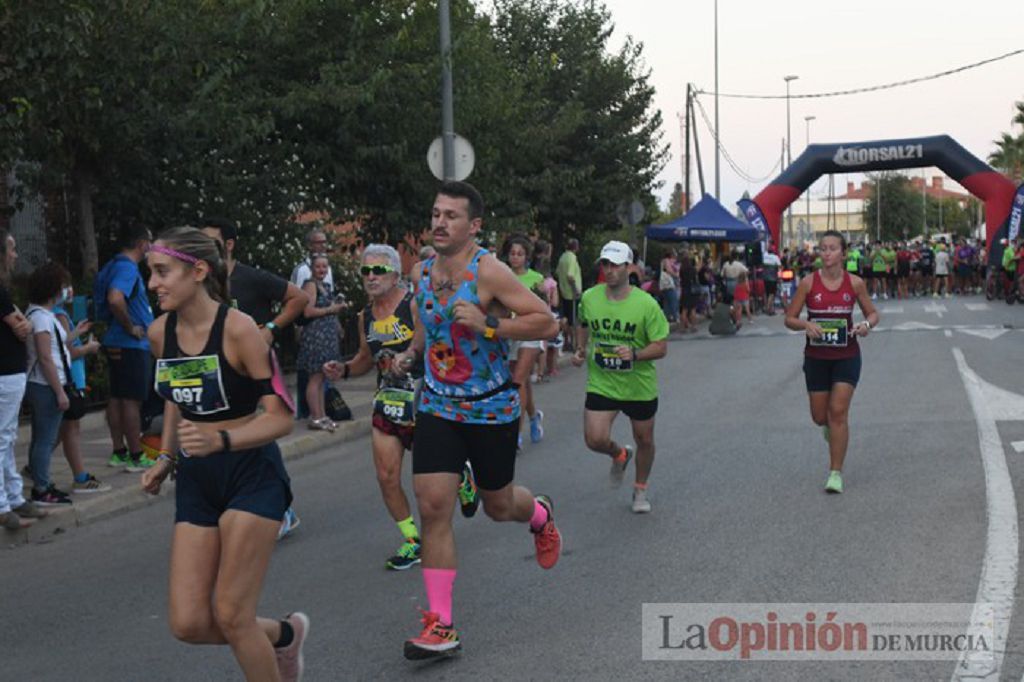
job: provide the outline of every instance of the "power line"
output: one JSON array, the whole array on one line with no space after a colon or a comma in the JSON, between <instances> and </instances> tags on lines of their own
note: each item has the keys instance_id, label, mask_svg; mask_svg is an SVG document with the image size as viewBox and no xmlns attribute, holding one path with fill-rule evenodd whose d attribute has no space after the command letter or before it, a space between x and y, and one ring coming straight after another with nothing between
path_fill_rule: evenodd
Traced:
<instances>
[{"instance_id":1,"label":"power line","mask_svg":"<svg viewBox=\"0 0 1024 682\"><path fill-rule=\"evenodd\" d=\"M781 157L766 175L757 179L741 169L718 139L713 126L708 115L700 101L694 98L695 102L703 120L711 135L719 145L723 157L735 173L742 179L751 184L757 184L775 176L776 170L780 168Z\"/></svg>"},{"instance_id":2,"label":"power line","mask_svg":"<svg viewBox=\"0 0 1024 682\"><path fill-rule=\"evenodd\" d=\"M881 85L821 93L791 95L790 99L804 99L825 98L865 93L895 88L945 77L1012 57L1017 55L1024 54L1024 49L1019 49L1001 55L931 75L894 82ZM717 93L721 97L747 99L786 99L787 95L762 95ZM706 94L713 95L716 93L696 88L695 94Z\"/></svg>"}]
</instances>

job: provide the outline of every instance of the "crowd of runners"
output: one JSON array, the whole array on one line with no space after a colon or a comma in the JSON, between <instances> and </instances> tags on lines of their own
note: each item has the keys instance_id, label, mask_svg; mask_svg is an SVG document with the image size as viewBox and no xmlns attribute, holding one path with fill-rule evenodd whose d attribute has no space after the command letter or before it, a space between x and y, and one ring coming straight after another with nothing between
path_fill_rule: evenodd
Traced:
<instances>
[{"instance_id":1,"label":"crowd of runners","mask_svg":"<svg viewBox=\"0 0 1024 682\"><path fill-rule=\"evenodd\" d=\"M562 552L562 536L555 522L555 491L534 492L517 482L515 467L526 433L532 446L544 440L543 414L531 386L554 371L551 358L564 347L574 366L587 368L586 391L580 399L583 446L606 459L611 487L621 486L633 464L631 510L638 515L653 511L648 486L655 460L655 421L659 406L656 361L666 356L671 325L663 304L637 281L637 257L626 243L611 240L599 251L599 283L585 290L573 242L552 269L550 247L514 234L495 253L479 244L485 206L479 192L466 182L448 182L440 187L431 212L432 247L403 279L400 254L390 246L375 243L362 250L360 272L369 303L358 313L359 349L350 359L330 358L311 371L334 383L374 371L376 380L370 447L384 507L398 531L399 548L383 563L396 572L420 565L427 605L418 634L404 641L404 656L412 661L448 656L462 647L452 604L457 572L453 519L456 505L467 518L481 510L492 521L522 524L541 568L554 569ZM158 461L143 474L143 489L155 493L169 476L175 478L176 511L170 570L170 621L173 634L185 642L228 644L248 679L300 680L310 619L299 610L277 620L255 615L269 561L292 504L291 484L275 441L294 428L294 409L272 349L274 319L257 320L240 311L233 287L236 276L253 276L230 257L237 234L229 223L172 229L159 235L147 249L148 285L162 311L146 332L157 363L154 386L165 401ZM876 298L975 293L984 283L984 254L967 244L875 244L869 248L849 247L841 233L830 231L806 254L763 254L759 263L744 264L730 253L712 277L718 297L770 296L785 307L785 325L805 333L804 372L811 418L822 429L828 452L827 493L843 493L842 471L849 437L847 414L861 373L860 343L879 322ZM275 294L290 312L276 321L286 323L309 307L289 284ZM632 443L617 442L611 425L621 412L630 420ZM406 451L412 453L413 497L402 488L401 473ZM767 263L772 288L760 287ZM855 307L864 319L853 323Z\"/></svg>"}]
</instances>

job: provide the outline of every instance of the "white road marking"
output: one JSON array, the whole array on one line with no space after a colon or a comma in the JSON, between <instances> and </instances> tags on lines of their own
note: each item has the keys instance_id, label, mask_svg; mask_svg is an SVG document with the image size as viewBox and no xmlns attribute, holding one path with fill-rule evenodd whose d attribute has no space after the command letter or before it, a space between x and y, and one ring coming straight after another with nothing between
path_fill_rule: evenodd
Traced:
<instances>
[{"instance_id":1,"label":"white road marking","mask_svg":"<svg viewBox=\"0 0 1024 682\"><path fill-rule=\"evenodd\" d=\"M930 303L924 306L924 312L932 312L936 314L940 319L943 317L943 313L948 312L946 306L942 304L934 303Z\"/></svg>"},{"instance_id":2,"label":"white road marking","mask_svg":"<svg viewBox=\"0 0 1024 682\"><path fill-rule=\"evenodd\" d=\"M989 654L974 656L969 650L962 654L952 675L953 680L985 677L998 680L1014 605L1018 566L1018 528L1015 496L996 422L1001 419L1021 419L1024 414L1024 397L993 385L983 380L969 368L960 349L954 348L953 353L978 426L979 445L985 479L988 523L985 554L972 620L976 623L988 607L992 608L995 639Z\"/></svg>"},{"instance_id":3,"label":"white road marking","mask_svg":"<svg viewBox=\"0 0 1024 682\"><path fill-rule=\"evenodd\" d=\"M1024 441L1015 441L1011 443L1011 445L1015 451L1015 452L1020 453L1024 453Z\"/></svg>"},{"instance_id":4,"label":"white road marking","mask_svg":"<svg viewBox=\"0 0 1024 682\"><path fill-rule=\"evenodd\" d=\"M965 303L966 309L973 311L986 311L990 309L989 303Z\"/></svg>"},{"instance_id":5,"label":"white road marking","mask_svg":"<svg viewBox=\"0 0 1024 682\"><path fill-rule=\"evenodd\" d=\"M940 329L940 327L925 323L914 321L909 321L893 327L892 330L897 331L935 330Z\"/></svg>"},{"instance_id":6,"label":"white road marking","mask_svg":"<svg viewBox=\"0 0 1024 682\"><path fill-rule=\"evenodd\" d=\"M1005 334L1008 330L1004 329L968 328L957 329L962 333L987 339L991 341Z\"/></svg>"},{"instance_id":7,"label":"white road marking","mask_svg":"<svg viewBox=\"0 0 1024 682\"><path fill-rule=\"evenodd\" d=\"M879 312L882 314L903 314L904 310L903 306L890 306L886 305L888 306L883 306Z\"/></svg>"},{"instance_id":8,"label":"white road marking","mask_svg":"<svg viewBox=\"0 0 1024 682\"><path fill-rule=\"evenodd\" d=\"M944 330L944 334L947 338L951 338L953 334L952 335L952 331L947 329L948 330Z\"/></svg>"}]
</instances>

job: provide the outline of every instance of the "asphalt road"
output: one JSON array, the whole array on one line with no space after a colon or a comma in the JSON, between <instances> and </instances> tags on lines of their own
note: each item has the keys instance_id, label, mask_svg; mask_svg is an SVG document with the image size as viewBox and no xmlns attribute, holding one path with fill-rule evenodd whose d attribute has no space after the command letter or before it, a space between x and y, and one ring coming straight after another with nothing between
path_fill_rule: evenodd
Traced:
<instances>
[{"instance_id":1,"label":"asphalt road","mask_svg":"<svg viewBox=\"0 0 1024 682\"><path fill-rule=\"evenodd\" d=\"M641 646L643 603L975 603L981 586L1001 599L1010 630L998 656L1002 680L1024 675L1024 627L1011 617L1022 609L1017 583L1017 498L1024 490L1024 416L998 412L1015 399L990 387L1024 393L1024 308L972 299L882 302L883 326L863 342L864 369L851 414L852 435L843 496L825 495L828 450L809 418L801 368L802 339L784 330L781 317L759 318L734 338L675 337L659 369L662 393L656 433L658 456L651 485L652 515L636 516L629 511L629 486L609 491L606 458L586 452L581 433L584 375L570 368L535 392L546 417L547 438L525 449L516 469L519 483L552 496L564 538L563 559L551 572L535 566L531 538L523 526L457 518L460 559L453 614L465 647L458 657L437 663L413 666L402 658L402 641L418 631L417 606L426 606L419 569L390 574L382 565L400 539L380 500L366 439L300 460L290 470L303 527L278 547L261 604L268 616L304 609L313 620L306 652L308 680L385 679L950 679L956 661L700 662L644 661ZM3 680L225 680L241 678L227 647L192 647L174 641L165 623L166 577L173 502L169 500L36 544L0 551L0 633ZM984 446L978 416L993 415L996 437ZM992 402L972 407L963 368L981 380L975 400ZM615 432L627 439L628 422L620 418Z\"/></svg>"}]
</instances>

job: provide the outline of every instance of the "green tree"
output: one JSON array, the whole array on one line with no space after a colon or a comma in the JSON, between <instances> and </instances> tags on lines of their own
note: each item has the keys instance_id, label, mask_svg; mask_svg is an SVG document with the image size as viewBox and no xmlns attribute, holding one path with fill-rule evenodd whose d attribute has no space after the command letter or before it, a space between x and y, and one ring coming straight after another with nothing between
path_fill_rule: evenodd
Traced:
<instances>
[{"instance_id":1,"label":"green tree","mask_svg":"<svg viewBox=\"0 0 1024 682\"><path fill-rule=\"evenodd\" d=\"M682 183L675 183L672 194L670 195L667 213L667 217L674 218L682 216L684 207L684 195Z\"/></svg>"},{"instance_id":2,"label":"green tree","mask_svg":"<svg viewBox=\"0 0 1024 682\"><path fill-rule=\"evenodd\" d=\"M877 190L870 195L864 204L864 220L869 238L873 239L879 233L877 229L879 212L881 216L881 237L882 241L904 239L919 234L922 230L921 195L912 189L909 178L901 174L889 172L875 174L874 182Z\"/></svg>"},{"instance_id":3,"label":"green tree","mask_svg":"<svg viewBox=\"0 0 1024 682\"><path fill-rule=\"evenodd\" d=\"M1014 182L1019 183L1024 179L1024 132L1016 134L1002 133L999 139L994 142L996 150L989 155L988 160L994 167L1009 176ZM1012 120L1012 125L1024 127L1024 100L1015 104L1016 112Z\"/></svg>"},{"instance_id":4,"label":"green tree","mask_svg":"<svg viewBox=\"0 0 1024 682\"><path fill-rule=\"evenodd\" d=\"M508 62L509 78L520 81L521 105L520 153L511 162L513 190L534 212L535 224L550 236L558 252L567 230L616 228L615 208L619 201L645 195L654 185L656 176L666 161L668 152L659 132L661 113L652 109L654 91L642 58L643 46L629 39L616 54L607 49L613 27L608 9L592 2L556 2L552 0L496 0L494 18L496 35Z\"/></svg>"}]
</instances>

